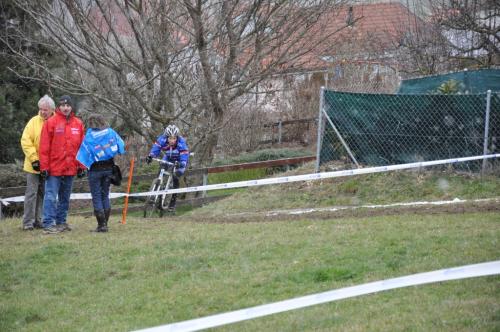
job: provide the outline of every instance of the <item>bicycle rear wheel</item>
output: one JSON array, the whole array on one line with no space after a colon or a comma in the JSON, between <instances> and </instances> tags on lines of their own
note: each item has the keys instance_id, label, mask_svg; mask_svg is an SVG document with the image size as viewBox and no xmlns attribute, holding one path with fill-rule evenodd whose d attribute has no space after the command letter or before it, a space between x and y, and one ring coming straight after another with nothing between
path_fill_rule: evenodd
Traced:
<instances>
[{"instance_id":1,"label":"bicycle rear wheel","mask_svg":"<svg viewBox=\"0 0 500 332\"><path fill-rule=\"evenodd\" d=\"M157 194L152 194L146 197L146 201L143 208L143 216L144 218L148 218L152 217L155 211L158 207L158 202L161 198L161 196ZM160 179L155 179L152 183L152 184L149 191L152 192L160 191L161 183Z\"/></svg>"}]
</instances>

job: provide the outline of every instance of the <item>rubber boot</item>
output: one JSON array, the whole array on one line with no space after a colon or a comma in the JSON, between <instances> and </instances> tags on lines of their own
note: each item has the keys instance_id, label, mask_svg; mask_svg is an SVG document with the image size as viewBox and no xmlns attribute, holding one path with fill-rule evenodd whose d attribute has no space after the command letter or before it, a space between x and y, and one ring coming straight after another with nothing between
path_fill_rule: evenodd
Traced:
<instances>
[{"instance_id":1,"label":"rubber boot","mask_svg":"<svg viewBox=\"0 0 500 332\"><path fill-rule=\"evenodd\" d=\"M105 220L104 218L103 232L107 232L108 230L108 223L110 215L111 210L109 209L105 210L104 209Z\"/></svg>"},{"instance_id":2,"label":"rubber boot","mask_svg":"<svg viewBox=\"0 0 500 332\"><path fill-rule=\"evenodd\" d=\"M94 212L97 222L98 225L96 229L95 228L95 232L105 232L107 231L107 227L104 231L105 221L105 215L103 211L100 211L94 210Z\"/></svg>"}]
</instances>

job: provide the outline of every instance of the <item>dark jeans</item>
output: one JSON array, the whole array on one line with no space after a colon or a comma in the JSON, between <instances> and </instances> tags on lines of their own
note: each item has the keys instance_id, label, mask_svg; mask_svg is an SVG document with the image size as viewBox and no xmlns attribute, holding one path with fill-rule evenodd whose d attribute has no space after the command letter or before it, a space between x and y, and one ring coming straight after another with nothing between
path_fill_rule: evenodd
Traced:
<instances>
[{"instance_id":1,"label":"dark jeans","mask_svg":"<svg viewBox=\"0 0 500 332\"><path fill-rule=\"evenodd\" d=\"M90 170L88 174L88 180L92 198L93 207L95 211L102 212L110 209L109 191L110 185L110 177L112 174L112 169L107 169L103 170Z\"/></svg>"},{"instance_id":2,"label":"dark jeans","mask_svg":"<svg viewBox=\"0 0 500 332\"><path fill-rule=\"evenodd\" d=\"M43 227L47 228L53 225L54 221L56 225L66 223L66 219L69 208L70 199L72 188L73 176L49 176L45 182L45 190L43 210Z\"/></svg>"}]
</instances>

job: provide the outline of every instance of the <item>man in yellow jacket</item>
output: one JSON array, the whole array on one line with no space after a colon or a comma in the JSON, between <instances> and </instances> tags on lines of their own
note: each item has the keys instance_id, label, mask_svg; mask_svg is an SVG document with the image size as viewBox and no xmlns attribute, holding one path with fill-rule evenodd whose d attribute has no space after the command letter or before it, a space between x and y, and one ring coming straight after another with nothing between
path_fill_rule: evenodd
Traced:
<instances>
[{"instance_id":1,"label":"man in yellow jacket","mask_svg":"<svg viewBox=\"0 0 500 332\"><path fill-rule=\"evenodd\" d=\"M44 182L40 175L39 146L42 128L45 121L54 114L55 104L53 99L46 95L38 101L38 114L29 120L24 129L21 139L21 145L25 155L24 170L27 174L27 182L24 203L23 230L32 230L35 228L42 228L41 218L42 216L44 188Z\"/></svg>"}]
</instances>

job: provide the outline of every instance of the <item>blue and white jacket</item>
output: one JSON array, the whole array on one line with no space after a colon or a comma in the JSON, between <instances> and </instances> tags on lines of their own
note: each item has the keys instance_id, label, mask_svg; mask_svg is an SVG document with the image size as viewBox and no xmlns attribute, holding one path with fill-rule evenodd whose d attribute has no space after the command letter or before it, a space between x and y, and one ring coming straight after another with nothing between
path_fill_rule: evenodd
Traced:
<instances>
[{"instance_id":1,"label":"blue and white jacket","mask_svg":"<svg viewBox=\"0 0 500 332\"><path fill-rule=\"evenodd\" d=\"M111 128L99 129L93 128L89 128L79 149L76 159L88 168L95 162L100 161L108 160L112 158L117 154L125 154L125 145L121 137Z\"/></svg>"},{"instance_id":2,"label":"blue and white jacket","mask_svg":"<svg viewBox=\"0 0 500 332\"><path fill-rule=\"evenodd\" d=\"M160 155L160 152L164 152L163 160L168 161L173 163L177 161L180 163L180 167L179 171L183 173L188 164L189 158L189 149L187 144L185 140L182 136L177 136L177 141L175 146L169 146L168 141L168 137L164 135L160 135L157 139L153 145L149 154L150 156L157 157Z\"/></svg>"}]
</instances>

